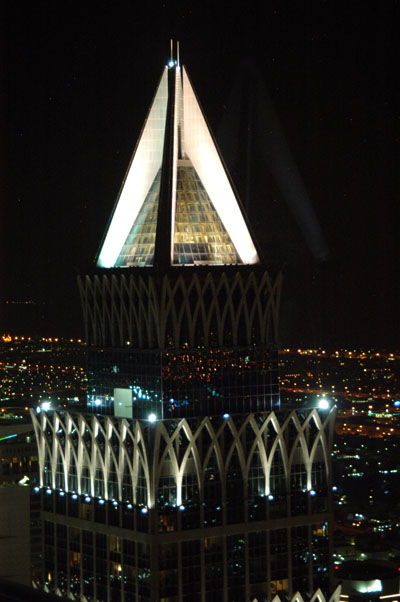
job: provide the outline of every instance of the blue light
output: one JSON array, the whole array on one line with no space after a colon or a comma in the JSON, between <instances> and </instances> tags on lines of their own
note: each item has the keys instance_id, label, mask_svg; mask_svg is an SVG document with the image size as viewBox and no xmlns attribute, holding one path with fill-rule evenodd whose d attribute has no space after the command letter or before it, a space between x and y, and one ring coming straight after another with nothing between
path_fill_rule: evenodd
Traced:
<instances>
[{"instance_id":1,"label":"blue light","mask_svg":"<svg viewBox=\"0 0 400 602\"><path fill-rule=\"evenodd\" d=\"M337 486L333 486L332 489L333 491L337 491L338 487L337 489Z\"/></svg>"},{"instance_id":2,"label":"blue light","mask_svg":"<svg viewBox=\"0 0 400 602\"><path fill-rule=\"evenodd\" d=\"M273 499L274 501L274 497L271 493L269 496L268 494L268 499L272 501Z\"/></svg>"},{"instance_id":3,"label":"blue light","mask_svg":"<svg viewBox=\"0 0 400 602\"><path fill-rule=\"evenodd\" d=\"M157 419L157 418L156 414L152 413L148 416L148 418L149 422L154 423Z\"/></svg>"},{"instance_id":4,"label":"blue light","mask_svg":"<svg viewBox=\"0 0 400 602\"><path fill-rule=\"evenodd\" d=\"M114 499L113 504L114 506L118 506L117 500L116 502Z\"/></svg>"},{"instance_id":5,"label":"blue light","mask_svg":"<svg viewBox=\"0 0 400 602\"><path fill-rule=\"evenodd\" d=\"M172 59L168 62L168 66L171 68L175 65L174 61Z\"/></svg>"},{"instance_id":6,"label":"blue light","mask_svg":"<svg viewBox=\"0 0 400 602\"><path fill-rule=\"evenodd\" d=\"M133 508L132 504L127 504L127 508L130 509L132 509Z\"/></svg>"},{"instance_id":7,"label":"blue light","mask_svg":"<svg viewBox=\"0 0 400 602\"><path fill-rule=\"evenodd\" d=\"M40 491L40 488L38 487L34 487L34 490L36 493Z\"/></svg>"},{"instance_id":8,"label":"blue light","mask_svg":"<svg viewBox=\"0 0 400 602\"><path fill-rule=\"evenodd\" d=\"M95 405L98 406L102 405L101 404L101 400L100 399L96 399L95 401Z\"/></svg>"},{"instance_id":9,"label":"blue light","mask_svg":"<svg viewBox=\"0 0 400 602\"><path fill-rule=\"evenodd\" d=\"M16 437L19 435L17 434L13 434L11 435L5 436L0 438L0 441Z\"/></svg>"},{"instance_id":10,"label":"blue light","mask_svg":"<svg viewBox=\"0 0 400 602\"><path fill-rule=\"evenodd\" d=\"M51 493L52 495L52 490L51 489L47 489L46 492L46 493L50 495Z\"/></svg>"},{"instance_id":11,"label":"blue light","mask_svg":"<svg viewBox=\"0 0 400 602\"><path fill-rule=\"evenodd\" d=\"M99 499L98 503L101 505L104 505L105 501L103 499Z\"/></svg>"},{"instance_id":12,"label":"blue light","mask_svg":"<svg viewBox=\"0 0 400 602\"><path fill-rule=\"evenodd\" d=\"M223 417L224 419L228 419L230 418L230 414L229 413L225 413L224 415L223 413Z\"/></svg>"},{"instance_id":13,"label":"blue light","mask_svg":"<svg viewBox=\"0 0 400 602\"><path fill-rule=\"evenodd\" d=\"M77 494L73 494L72 497L72 499L77 500L78 499L78 495Z\"/></svg>"},{"instance_id":14,"label":"blue light","mask_svg":"<svg viewBox=\"0 0 400 602\"><path fill-rule=\"evenodd\" d=\"M183 505L180 505L179 508L180 511L183 511L187 508Z\"/></svg>"},{"instance_id":15,"label":"blue light","mask_svg":"<svg viewBox=\"0 0 400 602\"><path fill-rule=\"evenodd\" d=\"M59 491L59 496L64 497L65 496L65 492L63 491Z\"/></svg>"},{"instance_id":16,"label":"blue light","mask_svg":"<svg viewBox=\"0 0 400 602\"><path fill-rule=\"evenodd\" d=\"M141 507L141 512L142 514L146 514L148 513L148 509L147 507L143 507L142 509Z\"/></svg>"},{"instance_id":17,"label":"blue light","mask_svg":"<svg viewBox=\"0 0 400 602\"><path fill-rule=\"evenodd\" d=\"M88 496L85 497L85 502L88 503L92 502L91 501L91 498Z\"/></svg>"},{"instance_id":18,"label":"blue light","mask_svg":"<svg viewBox=\"0 0 400 602\"><path fill-rule=\"evenodd\" d=\"M309 492L311 496L315 496L316 495L316 491L314 490L310 490L310 492Z\"/></svg>"},{"instance_id":19,"label":"blue light","mask_svg":"<svg viewBox=\"0 0 400 602\"><path fill-rule=\"evenodd\" d=\"M397 406L395 407L400 406L400 400L396 400L394 403L394 405Z\"/></svg>"}]
</instances>

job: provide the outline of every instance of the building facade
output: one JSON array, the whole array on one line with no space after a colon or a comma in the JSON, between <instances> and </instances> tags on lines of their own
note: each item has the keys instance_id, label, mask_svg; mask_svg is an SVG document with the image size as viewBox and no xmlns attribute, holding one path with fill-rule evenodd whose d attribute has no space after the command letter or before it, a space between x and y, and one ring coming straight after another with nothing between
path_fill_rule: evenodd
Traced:
<instances>
[{"instance_id":1,"label":"building facade","mask_svg":"<svg viewBox=\"0 0 400 602\"><path fill-rule=\"evenodd\" d=\"M87 413L59 411L32 413L38 445L40 484L34 493L42 498L45 553L43 584L51 590L79 599L116 601L218 601L269 600L276 595L330 589L331 473L330 455L334 410L284 408L279 395L276 351L281 277L264 266L251 230L208 127L185 68L172 60L163 73L98 255L96 269L79 280L88 348L88 380Z\"/></svg>"}]
</instances>

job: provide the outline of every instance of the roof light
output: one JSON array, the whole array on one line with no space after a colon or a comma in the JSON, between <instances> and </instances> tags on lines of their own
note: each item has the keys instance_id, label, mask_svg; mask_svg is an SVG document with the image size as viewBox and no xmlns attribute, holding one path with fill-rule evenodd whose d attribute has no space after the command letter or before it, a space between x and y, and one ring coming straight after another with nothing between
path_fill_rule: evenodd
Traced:
<instances>
[{"instance_id":1,"label":"roof light","mask_svg":"<svg viewBox=\"0 0 400 602\"><path fill-rule=\"evenodd\" d=\"M322 397L319 402L318 407L321 409L328 409L329 407L329 401L324 397Z\"/></svg>"}]
</instances>

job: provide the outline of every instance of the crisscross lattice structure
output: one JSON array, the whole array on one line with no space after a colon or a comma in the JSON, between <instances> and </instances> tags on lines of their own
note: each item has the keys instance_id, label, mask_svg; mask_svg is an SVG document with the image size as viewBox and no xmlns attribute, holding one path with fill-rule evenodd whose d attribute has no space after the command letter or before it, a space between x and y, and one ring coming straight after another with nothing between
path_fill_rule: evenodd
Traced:
<instances>
[{"instance_id":1,"label":"crisscross lattice structure","mask_svg":"<svg viewBox=\"0 0 400 602\"><path fill-rule=\"evenodd\" d=\"M140 270L128 273L108 273L88 275L78 281L83 306L87 341L90 345L107 347L124 347L128 342L132 347L142 349L160 349L204 346L271 345L277 341L278 318L281 286L281 274L273 280L266 270L219 270L211 272L205 269L192 271L179 270L167 273L161 277L149 270Z\"/></svg>"}]
</instances>

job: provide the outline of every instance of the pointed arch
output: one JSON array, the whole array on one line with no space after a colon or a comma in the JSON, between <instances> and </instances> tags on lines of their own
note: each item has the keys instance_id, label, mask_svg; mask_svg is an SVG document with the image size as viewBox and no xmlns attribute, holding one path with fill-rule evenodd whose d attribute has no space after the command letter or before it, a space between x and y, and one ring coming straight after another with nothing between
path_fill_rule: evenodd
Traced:
<instances>
[{"instance_id":1,"label":"pointed arch","mask_svg":"<svg viewBox=\"0 0 400 602\"><path fill-rule=\"evenodd\" d=\"M210 526L222 524L222 510L223 488L223 480L220 468L221 468L216 448L214 445L207 454L207 463L204 468L203 475L203 488L204 524Z\"/></svg>"}]
</instances>

